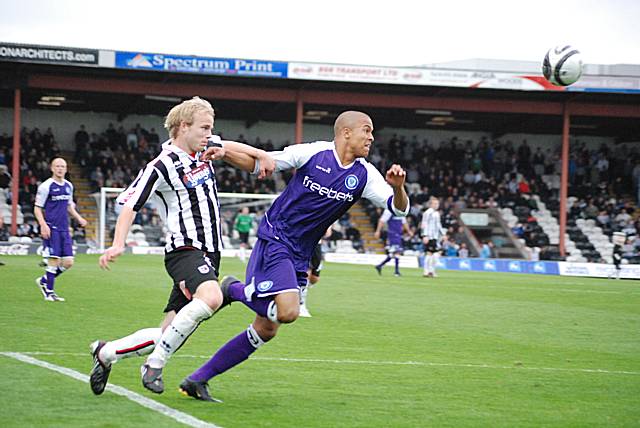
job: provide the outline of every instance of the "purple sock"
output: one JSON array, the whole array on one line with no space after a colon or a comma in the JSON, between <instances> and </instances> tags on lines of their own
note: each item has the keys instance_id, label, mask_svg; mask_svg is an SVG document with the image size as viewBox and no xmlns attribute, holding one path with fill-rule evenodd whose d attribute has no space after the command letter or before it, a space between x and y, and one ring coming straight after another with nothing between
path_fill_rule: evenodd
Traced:
<instances>
[{"instance_id":1,"label":"purple sock","mask_svg":"<svg viewBox=\"0 0 640 428\"><path fill-rule=\"evenodd\" d=\"M267 317L267 313L269 304L271 303L271 299L255 299L251 301L248 301L245 295L244 290L246 286L242 283L238 281L233 283L229 286L229 289L232 301L238 301L243 303L257 314L263 317Z\"/></svg>"},{"instance_id":2,"label":"purple sock","mask_svg":"<svg viewBox=\"0 0 640 428\"><path fill-rule=\"evenodd\" d=\"M395 273L399 274L399 258L397 257L395 257Z\"/></svg>"},{"instance_id":3,"label":"purple sock","mask_svg":"<svg viewBox=\"0 0 640 428\"><path fill-rule=\"evenodd\" d=\"M246 330L228 342L221 348L204 364L194 372L187 377L192 380L198 382L206 381L226 371L244 361L256 350L259 345L253 345L248 336L250 332Z\"/></svg>"},{"instance_id":4,"label":"purple sock","mask_svg":"<svg viewBox=\"0 0 640 428\"><path fill-rule=\"evenodd\" d=\"M56 274L53 272L49 272L47 269L46 274L46 286L48 290L48 291L52 292L54 290L54 286Z\"/></svg>"},{"instance_id":5,"label":"purple sock","mask_svg":"<svg viewBox=\"0 0 640 428\"><path fill-rule=\"evenodd\" d=\"M385 260L377 266L383 267L381 266L384 266L389 260L390 262L391 258L390 256L387 256Z\"/></svg>"}]
</instances>

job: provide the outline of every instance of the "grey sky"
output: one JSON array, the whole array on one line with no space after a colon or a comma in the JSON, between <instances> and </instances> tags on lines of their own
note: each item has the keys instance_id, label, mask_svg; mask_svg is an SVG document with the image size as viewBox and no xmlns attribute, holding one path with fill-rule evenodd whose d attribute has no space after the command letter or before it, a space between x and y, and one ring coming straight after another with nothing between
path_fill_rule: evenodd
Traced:
<instances>
[{"instance_id":1,"label":"grey sky","mask_svg":"<svg viewBox=\"0 0 640 428\"><path fill-rule=\"evenodd\" d=\"M499 1L495 0L437 2L414 0L379 1L375 0L270 1L160 0L113 0L102 2L67 0L0 0L0 41L8 42L222 57L357 64L407 66L474 58L483 58L540 61L548 48L558 44L571 44L582 51L586 63L612 64L617 63L640 64L640 0Z\"/></svg>"}]
</instances>

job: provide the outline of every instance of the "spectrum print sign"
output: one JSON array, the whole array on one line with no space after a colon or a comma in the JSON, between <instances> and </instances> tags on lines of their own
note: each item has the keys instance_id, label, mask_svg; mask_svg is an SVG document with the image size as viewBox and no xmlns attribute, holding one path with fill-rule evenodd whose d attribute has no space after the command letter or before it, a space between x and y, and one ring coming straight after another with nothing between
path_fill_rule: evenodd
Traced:
<instances>
[{"instance_id":1,"label":"spectrum print sign","mask_svg":"<svg viewBox=\"0 0 640 428\"><path fill-rule=\"evenodd\" d=\"M115 64L116 68L164 71L218 75L223 75L251 77L287 78L287 63L283 62L254 60L189 56L134 52L125 52L117 51L115 57Z\"/></svg>"}]
</instances>

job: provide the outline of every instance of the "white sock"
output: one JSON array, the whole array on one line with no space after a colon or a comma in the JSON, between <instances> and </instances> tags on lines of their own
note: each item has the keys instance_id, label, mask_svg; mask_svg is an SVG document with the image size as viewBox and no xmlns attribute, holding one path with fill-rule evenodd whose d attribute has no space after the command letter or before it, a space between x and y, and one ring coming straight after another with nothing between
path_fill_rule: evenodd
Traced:
<instances>
[{"instance_id":1,"label":"white sock","mask_svg":"<svg viewBox=\"0 0 640 428\"><path fill-rule=\"evenodd\" d=\"M122 359L134 356L142 356L151 353L158 342L162 334L162 330L159 328L148 328L139 330L125 337L107 342L100 352L100 358L105 362L110 363L114 363Z\"/></svg>"},{"instance_id":2,"label":"white sock","mask_svg":"<svg viewBox=\"0 0 640 428\"><path fill-rule=\"evenodd\" d=\"M162 368L173 353L177 351L203 320L207 319L213 315L213 310L203 301L195 297L193 300L179 311L171 323L165 330L158 343L151 354L147 359L147 363L154 368Z\"/></svg>"},{"instance_id":3,"label":"white sock","mask_svg":"<svg viewBox=\"0 0 640 428\"><path fill-rule=\"evenodd\" d=\"M240 258L243 263L245 262L246 258L246 250L244 246L240 247Z\"/></svg>"},{"instance_id":4,"label":"white sock","mask_svg":"<svg viewBox=\"0 0 640 428\"><path fill-rule=\"evenodd\" d=\"M431 261L431 272L435 274L437 263L439 256L437 253L433 255Z\"/></svg>"},{"instance_id":5,"label":"white sock","mask_svg":"<svg viewBox=\"0 0 640 428\"><path fill-rule=\"evenodd\" d=\"M305 306L308 292L308 287L306 286L300 288L300 306Z\"/></svg>"},{"instance_id":6,"label":"white sock","mask_svg":"<svg viewBox=\"0 0 640 428\"><path fill-rule=\"evenodd\" d=\"M423 272L426 276L431 271L431 267L432 255L426 255L424 261L424 267Z\"/></svg>"}]
</instances>

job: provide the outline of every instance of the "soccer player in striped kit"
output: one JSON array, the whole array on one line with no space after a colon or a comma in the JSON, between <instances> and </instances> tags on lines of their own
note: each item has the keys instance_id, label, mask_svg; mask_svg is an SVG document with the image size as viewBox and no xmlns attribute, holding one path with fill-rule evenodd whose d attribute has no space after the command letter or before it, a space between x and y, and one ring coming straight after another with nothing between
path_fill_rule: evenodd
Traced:
<instances>
[{"instance_id":1,"label":"soccer player in striped kit","mask_svg":"<svg viewBox=\"0 0 640 428\"><path fill-rule=\"evenodd\" d=\"M423 214L421 223L421 227L426 256L424 260L423 277L437 277L436 271L437 261L440 254L440 242L445 233L445 229L442 227L439 210L439 199L432 196L429 201L429 208Z\"/></svg>"},{"instance_id":2,"label":"soccer player in striped kit","mask_svg":"<svg viewBox=\"0 0 640 428\"><path fill-rule=\"evenodd\" d=\"M71 235L69 231L69 215L73 216L83 228L88 222L77 212L73 198L73 184L64 178L67 171L67 162L61 158L54 158L51 163L52 176L38 186L35 203L34 214L39 224L41 235L43 239L43 249L49 253L45 274L35 280L43 295L45 301L54 302L66 301L54 291L54 285L57 277L74 265L74 258Z\"/></svg>"},{"instance_id":3,"label":"soccer player in striped kit","mask_svg":"<svg viewBox=\"0 0 640 428\"><path fill-rule=\"evenodd\" d=\"M112 364L123 358L150 354L141 369L143 386L155 393L163 393L162 370L173 353L177 351L203 320L211 317L224 301L218 282L220 251L222 247L219 205L214 172L211 160L202 158L202 151L209 146L221 157L225 151L219 138L211 135L214 123L214 112L211 104L197 96L172 108L164 122L171 139L162 145L162 152L142 169L134 181L118 198L118 203L123 205L117 221L113 244L99 259L100 268L106 269L124 252L126 236L137 213L153 193L163 202L166 213L168 233L165 249L165 268L173 280L173 287L164 311L166 315L161 327L143 329L123 338L108 342L96 341L91 345L94 364L90 377L91 390L97 395L104 391ZM260 158L262 176L276 166L264 151L229 141L229 149L243 150L252 159Z\"/></svg>"},{"instance_id":4,"label":"soccer player in striped kit","mask_svg":"<svg viewBox=\"0 0 640 428\"><path fill-rule=\"evenodd\" d=\"M227 300L241 302L257 313L254 322L214 354L212 358L185 379L180 386L182 392L198 399L212 401L207 389L207 381L244 361L260 347L275 337L281 324L294 322L299 316L299 287L306 285L309 261L316 245L329 226L338 219L361 198L367 198L379 207L386 207L398 215L407 215L409 208L409 200L404 188L405 172L398 164L393 164L384 177L365 159L374 140L372 119L367 115L356 111L348 111L339 115L334 124L334 141L318 141L313 143L292 145L279 152L269 152L276 162L276 171L297 168L296 173L265 215L258 229L258 240L251 254L246 271L246 284L233 277L222 278L222 290ZM247 170L254 170L255 161L246 155L229 154L224 159ZM191 394L196 389L200 394Z\"/></svg>"}]
</instances>

